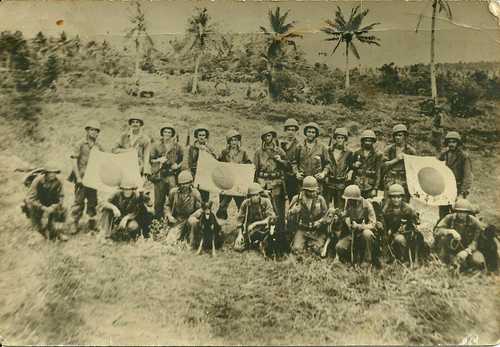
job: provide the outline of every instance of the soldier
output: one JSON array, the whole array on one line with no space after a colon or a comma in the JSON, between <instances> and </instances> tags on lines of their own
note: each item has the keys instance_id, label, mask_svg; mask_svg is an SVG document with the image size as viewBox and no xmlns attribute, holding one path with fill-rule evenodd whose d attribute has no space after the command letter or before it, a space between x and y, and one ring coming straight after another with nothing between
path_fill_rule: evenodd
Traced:
<instances>
[{"instance_id":1,"label":"soldier","mask_svg":"<svg viewBox=\"0 0 500 347\"><path fill-rule=\"evenodd\" d=\"M286 155L277 143L277 132L270 126L265 126L261 132L262 146L254 153L254 158L256 181L260 184L263 189L270 191L271 195L271 201L278 218L278 224L283 228L285 215L285 206L284 175L284 171L288 164L285 159Z\"/></svg>"},{"instance_id":2,"label":"soldier","mask_svg":"<svg viewBox=\"0 0 500 347\"><path fill-rule=\"evenodd\" d=\"M477 248L477 242L482 230L481 224L472 214L474 210L468 200L460 198L456 202L454 208L454 212L445 216L438 224L435 231L435 245L439 253L440 258L444 263L453 265L461 270L465 270L470 268L483 269L485 265L485 260L484 256Z\"/></svg>"},{"instance_id":3,"label":"soldier","mask_svg":"<svg viewBox=\"0 0 500 347\"><path fill-rule=\"evenodd\" d=\"M203 150L210 154L215 158L217 158L216 152L208 144L209 136L210 134L207 125L198 125L194 130L194 136L195 140L193 144L188 147L188 166L191 171L193 177L196 177L197 165L198 158L200 150ZM199 191L203 200L204 201L208 201L210 197L209 191L202 190L200 189Z\"/></svg>"},{"instance_id":4,"label":"soldier","mask_svg":"<svg viewBox=\"0 0 500 347\"><path fill-rule=\"evenodd\" d=\"M31 221L32 226L47 239L52 239L56 238L62 241L66 241L69 239L62 232L66 218L67 212L63 204L64 195L62 181L56 176L61 172L56 163L48 163L45 167L42 174L37 176L32 182L29 190L27 196L24 201L24 209L28 217Z\"/></svg>"},{"instance_id":5,"label":"soldier","mask_svg":"<svg viewBox=\"0 0 500 347\"><path fill-rule=\"evenodd\" d=\"M444 149L438 158L442 161L445 161L446 165L451 169L455 176L457 188L457 195L462 197L465 199L469 195L471 188L473 179L470 159L468 154L462 148L462 140L460 134L455 131L449 131L445 137L444 144L445 145ZM441 219L447 214L451 212L451 205L439 206L439 213Z\"/></svg>"},{"instance_id":6,"label":"soldier","mask_svg":"<svg viewBox=\"0 0 500 347\"><path fill-rule=\"evenodd\" d=\"M246 151L241 148L241 134L236 130L232 129L227 132L226 137L227 147L223 149L220 156L218 160L222 162L230 162L234 163L247 164L252 163ZM237 208L239 209L244 199L244 198L239 196L235 196L225 195L221 193L219 200L219 207L216 213L217 218L224 219L224 220L228 218L227 209L233 198L234 198Z\"/></svg>"},{"instance_id":7,"label":"soldier","mask_svg":"<svg viewBox=\"0 0 500 347\"><path fill-rule=\"evenodd\" d=\"M79 232L79 222L83 214L85 207L85 201L87 201L87 215L89 216L88 225L89 230L96 230L96 211L98 199L96 190L92 188L84 186L82 181L85 173L91 151L94 146L99 150L103 152L103 148L97 140L101 129L99 121L93 120L89 120L85 126L86 136L76 143L71 156L72 162L72 171L69 177L69 181L74 183L75 194L74 203L72 207L71 212L73 219L75 233Z\"/></svg>"},{"instance_id":8,"label":"soldier","mask_svg":"<svg viewBox=\"0 0 500 347\"><path fill-rule=\"evenodd\" d=\"M114 153L121 153L129 151L132 149L136 149L138 154L138 158L141 175L149 176L151 173L150 162L149 162L151 146L151 140L143 131L144 121L141 116L135 116L128 119L129 129L127 132L123 132L111 151Z\"/></svg>"},{"instance_id":9,"label":"soldier","mask_svg":"<svg viewBox=\"0 0 500 347\"><path fill-rule=\"evenodd\" d=\"M348 132L346 128L337 128L334 132L334 137L335 143L328 150L328 154L330 165L328 172L325 194L325 198L328 204L338 208L343 209L345 203L342 197L344 190L352 176L352 165L354 157L352 151L346 148L346 144L348 139Z\"/></svg>"},{"instance_id":10,"label":"soldier","mask_svg":"<svg viewBox=\"0 0 500 347\"><path fill-rule=\"evenodd\" d=\"M312 176L308 176L303 179L302 191L291 200L288 218L288 225L293 228L295 232L292 245L292 252L296 254L301 254L307 249L312 248L313 252L319 255L326 240L327 212L328 208L325 199L319 193L318 181Z\"/></svg>"},{"instance_id":11,"label":"soldier","mask_svg":"<svg viewBox=\"0 0 500 347\"><path fill-rule=\"evenodd\" d=\"M152 213L148 197L142 190L138 190L137 183L125 180L120 185L119 190L111 195L103 204L100 222L102 241L106 242L112 238L118 240L136 240L142 234L145 239L149 237L150 216Z\"/></svg>"},{"instance_id":12,"label":"soldier","mask_svg":"<svg viewBox=\"0 0 500 347\"><path fill-rule=\"evenodd\" d=\"M416 150L407 143L408 135L408 131L406 126L402 124L398 124L393 127L392 132L394 143L389 145L385 148L383 156L384 166L384 190L386 196L390 186L394 184L400 184L405 189L404 201L409 203L410 197L406 181L406 173L403 158L403 154L416 155Z\"/></svg>"},{"instance_id":13,"label":"soldier","mask_svg":"<svg viewBox=\"0 0 500 347\"><path fill-rule=\"evenodd\" d=\"M371 198L376 196L379 185L380 187L382 158L381 154L375 150L374 145L377 139L375 133L371 130L364 130L361 135L361 148L354 152L353 175L353 182L360 188L363 198Z\"/></svg>"},{"instance_id":14,"label":"soldier","mask_svg":"<svg viewBox=\"0 0 500 347\"><path fill-rule=\"evenodd\" d=\"M377 242L375 232L377 220L374 209L371 203L366 199L362 197L360 188L355 185L348 185L345 190L343 196L346 201L343 217L346 224L349 230L349 234L341 238L336 245L335 250L342 262L346 262L350 260L354 264L365 262L370 268L372 264L378 265L378 260L373 256L376 252Z\"/></svg>"},{"instance_id":15,"label":"soldier","mask_svg":"<svg viewBox=\"0 0 500 347\"><path fill-rule=\"evenodd\" d=\"M303 143L299 146L296 160L297 162L297 180L301 183L305 176L312 176L322 184L319 184L319 189L320 193L323 191L322 186L323 181L328 173L328 167L330 164L327 148L323 144L319 142L318 138L320 134L319 124L312 122L305 124L303 131L306 138Z\"/></svg>"},{"instance_id":16,"label":"soldier","mask_svg":"<svg viewBox=\"0 0 500 347\"><path fill-rule=\"evenodd\" d=\"M285 157L288 164L285 173L285 184L287 195L289 202L291 202L292 198L299 193L299 188L297 178L295 172L297 171L296 164L296 160L298 153L299 142L297 138L297 133L299 129L298 123L294 118L290 118L285 121L284 128L285 136L285 140L280 143L281 149L285 152L286 156Z\"/></svg>"},{"instance_id":17,"label":"soldier","mask_svg":"<svg viewBox=\"0 0 500 347\"><path fill-rule=\"evenodd\" d=\"M183 170L178 177L178 185L170 190L165 207L165 214L170 228L168 238L175 241L188 237L191 244L194 248L196 244L196 230L198 223L198 218L190 219L190 216L201 208L202 198L199 190L193 187L193 178L189 170Z\"/></svg>"},{"instance_id":18,"label":"soldier","mask_svg":"<svg viewBox=\"0 0 500 347\"><path fill-rule=\"evenodd\" d=\"M161 140L152 146L150 161L152 168L152 174L151 179L154 184L154 204L155 216L158 220L164 217L164 209L166 198L170 190L176 186L176 177L180 170L183 157L183 152L182 148L176 140L175 142L176 130L172 124L164 124L160 129Z\"/></svg>"}]
</instances>

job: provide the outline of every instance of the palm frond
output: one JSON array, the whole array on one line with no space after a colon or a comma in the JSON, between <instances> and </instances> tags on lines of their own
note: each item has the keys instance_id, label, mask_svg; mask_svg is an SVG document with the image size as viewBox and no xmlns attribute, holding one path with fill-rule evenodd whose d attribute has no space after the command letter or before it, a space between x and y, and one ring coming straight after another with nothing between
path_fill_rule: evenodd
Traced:
<instances>
[{"instance_id":1,"label":"palm frond","mask_svg":"<svg viewBox=\"0 0 500 347\"><path fill-rule=\"evenodd\" d=\"M427 0L423 7L418 18L417 24L415 30L417 33L419 29L419 27L424 16L424 13L427 8L434 0Z\"/></svg>"},{"instance_id":2,"label":"palm frond","mask_svg":"<svg viewBox=\"0 0 500 347\"><path fill-rule=\"evenodd\" d=\"M447 0L437 0L438 2L438 11L439 13L444 12L446 17L451 20L452 18L452 12L449 3L448 4Z\"/></svg>"},{"instance_id":3,"label":"palm frond","mask_svg":"<svg viewBox=\"0 0 500 347\"><path fill-rule=\"evenodd\" d=\"M360 56L353 42L352 41L349 45L349 47L351 51L357 59L360 59Z\"/></svg>"},{"instance_id":4,"label":"palm frond","mask_svg":"<svg viewBox=\"0 0 500 347\"><path fill-rule=\"evenodd\" d=\"M333 55L342 42L342 40L338 40L338 41L331 53L331 55Z\"/></svg>"}]
</instances>

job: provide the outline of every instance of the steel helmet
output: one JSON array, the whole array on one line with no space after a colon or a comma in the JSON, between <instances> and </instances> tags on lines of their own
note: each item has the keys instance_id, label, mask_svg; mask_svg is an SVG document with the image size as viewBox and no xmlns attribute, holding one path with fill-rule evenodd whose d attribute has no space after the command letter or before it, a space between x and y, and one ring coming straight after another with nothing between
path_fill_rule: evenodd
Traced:
<instances>
[{"instance_id":1,"label":"steel helmet","mask_svg":"<svg viewBox=\"0 0 500 347\"><path fill-rule=\"evenodd\" d=\"M85 126L85 130L88 130L90 128L96 129L100 131L101 130L101 126L99 121L97 120L88 120Z\"/></svg>"},{"instance_id":2,"label":"steel helmet","mask_svg":"<svg viewBox=\"0 0 500 347\"><path fill-rule=\"evenodd\" d=\"M44 168L44 171L47 173L60 173L61 171L58 164L54 161L49 161L51 162L47 162Z\"/></svg>"},{"instance_id":3,"label":"steel helmet","mask_svg":"<svg viewBox=\"0 0 500 347\"><path fill-rule=\"evenodd\" d=\"M458 132L454 131L451 131L447 133L445 137L445 142L452 139L457 140L459 142L463 141L462 140L461 136Z\"/></svg>"},{"instance_id":4,"label":"steel helmet","mask_svg":"<svg viewBox=\"0 0 500 347\"><path fill-rule=\"evenodd\" d=\"M367 139L369 138L375 140L373 141L377 141L377 138L375 132L372 130L364 130L361 135L360 140L361 138L361 142L363 139Z\"/></svg>"},{"instance_id":5,"label":"steel helmet","mask_svg":"<svg viewBox=\"0 0 500 347\"><path fill-rule=\"evenodd\" d=\"M248 195L255 195L260 194L263 190L260 184L256 182L254 182L250 184L248 188Z\"/></svg>"},{"instance_id":6,"label":"steel helmet","mask_svg":"<svg viewBox=\"0 0 500 347\"><path fill-rule=\"evenodd\" d=\"M133 190L137 189L137 183L134 181L129 179L127 180L123 180L120 184L119 188L123 190Z\"/></svg>"},{"instance_id":7,"label":"steel helmet","mask_svg":"<svg viewBox=\"0 0 500 347\"><path fill-rule=\"evenodd\" d=\"M304 126L303 130L304 134L305 135L308 128L314 128L316 131L316 136L319 136L320 132L320 129L318 124L314 122L310 122L305 125Z\"/></svg>"},{"instance_id":8,"label":"steel helmet","mask_svg":"<svg viewBox=\"0 0 500 347\"><path fill-rule=\"evenodd\" d=\"M390 196L401 195L405 195L405 192L403 187L399 184L394 184L390 186L388 190L388 195Z\"/></svg>"},{"instance_id":9,"label":"steel helmet","mask_svg":"<svg viewBox=\"0 0 500 347\"><path fill-rule=\"evenodd\" d=\"M171 129L173 133L172 137L173 136L175 136L176 132L176 131L173 125L168 123L164 124L163 124L160 129L160 136L162 136L163 130L166 129Z\"/></svg>"},{"instance_id":10,"label":"steel helmet","mask_svg":"<svg viewBox=\"0 0 500 347\"><path fill-rule=\"evenodd\" d=\"M138 120L141 124L142 127L144 124L144 118L142 116L138 115L135 116L129 117L128 122L129 125L131 125L131 121L134 120Z\"/></svg>"},{"instance_id":11,"label":"steel helmet","mask_svg":"<svg viewBox=\"0 0 500 347\"><path fill-rule=\"evenodd\" d=\"M348 199L355 200L361 200L362 198L360 188L356 185L350 185L345 188L342 198L348 200Z\"/></svg>"},{"instance_id":12,"label":"steel helmet","mask_svg":"<svg viewBox=\"0 0 500 347\"><path fill-rule=\"evenodd\" d=\"M408 134L408 130L406 126L403 124L398 124L394 126L392 130L392 134L394 135L400 132L405 132L403 133Z\"/></svg>"},{"instance_id":13,"label":"steel helmet","mask_svg":"<svg viewBox=\"0 0 500 347\"><path fill-rule=\"evenodd\" d=\"M297 121L293 118L289 118L285 121L284 126L284 130L285 130L289 127L294 127L296 131L297 130L299 129L299 125Z\"/></svg>"},{"instance_id":14,"label":"steel helmet","mask_svg":"<svg viewBox=\"0 0 500 347\"><path fill-rule=\"evenodd\" d=\"M466 199L457 199L457 200L454 206L454 211L465 212L474 212L474 209L471 203Z\"/></svg>"},{"instance_id":15,"label":"steel helmet","mask_svg":"<svg viewBox=\"0 0 500 347\"><path fill-rule=\"evenodd\" d=\"M277 137L277 133L272 126L266 126L262 128L261 133L261 139L263 139L263 137L269 133L272 133L273 135L273 137Z\"/></svg>"},{"instance_id":16,"label":"steel helmet","mask_svg":"<svg viewBox=\"0 0 500 347\"><path fill-rule=\"evenodd\" d=\"M339 136L344 136L347 140L348 136L348 130L345 128L336 128L334 132L334 136L341 135Z\"/></svg>"},{"instance_id":17,"label":"steel helmet","mask_svg":"<svg viewBox=\"0 0 500 347\"><path fill-rule=\"evenodd\" d=\"M302 188L303 190L314 191L318 191L318 183L316 179L312 176L308 176L304 178Z\"/></svg>"},{"instance_id":18,"label":"steel helmet","mask_svg":"<svg viewBox=\"0 0 500 347\"><path fill-rule=\"evenodd\" d=\"M178 184L184 184L193 182L193 178L191 172L188 170L184 170L180 172L178 176Z\"/></svg>"},{"instance_id":19,"label":"steel helmet","mask_svg":"<svg viewBox=\"0 0 500 347\"><path fill-rule=\"evenodd\" d=\"M196 138L198 134L198 132L203 130L206 131L207 135L208 138L210 133L210 131L209 133L208 126L204 124L199 124L194 130L194 137Z\"/></svg>"},{"instance_id":20,"label":"steel helmet","mask_svg":"<svg viewBox=\"0 0 500 347\"><path fill-rule=\"evenodd\" d=\"M241 135L236 129L230 129L226 134L226 140L229 144L230 139L234 137L236 137L241 141L242 136Z\"/></svg>"}]
</instances>

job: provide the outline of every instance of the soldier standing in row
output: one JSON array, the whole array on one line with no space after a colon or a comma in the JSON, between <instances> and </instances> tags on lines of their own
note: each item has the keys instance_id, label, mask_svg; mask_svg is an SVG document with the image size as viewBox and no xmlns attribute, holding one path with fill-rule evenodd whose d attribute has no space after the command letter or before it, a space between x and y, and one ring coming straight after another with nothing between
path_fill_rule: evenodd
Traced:
<instances>
[{"instance_id":1,"label":"soldier standing in row","mask_svg":"<svg viewBox=\"0 0 500 347\"><path fill-rule=\"evenodd\" d=\"M363 198L369 198L376 197L378 189L380 185L381 177L382 155L375 150L374 145L377 139L375 133L371 130L365 130L361 135L361 148L354 153L353 174L353 182L360 188Z\"/></svg>"},{"instance_id":2,"label":"soldier standing in row","mask_svg":"<svg viewBox=\"0 0 500 347\"><path fill-rule=\"evenodd\" d=\"M221 154L218 159L219 161L224 162L228 162L242 164L250 164L251 162L246 150L241 149L241 145L242 135L236 130L232 129L227 132L226 137L227 146L222 150ZM221 193L219 201L219 207L216 213L216 217L224 220L228 218L227 210L229 205L234 198L237 208L239 209L245 197L225 195Z\"/></svg>"},{"instance_id":3,"label":"soldier standing in row","mask_svg":"<svg viewBox=\"0 0 500 347\"><path fill-rule=\"evenodd\" d=\"M284 126L285 138L280 145L282 150L285 152L286 156L285 157L288 164L285 173L285 184L287 195L289 202L291 201L293 197L299 193L299 183L296 176L295 172L297 171L297 164L296 160L298 153L299 142L297 138L297 133L299 129L299 125L297 121L292 118L288 118L285 122Z\"/></svg>"},{"instance_id":4,"label":"soldier standing in row","mask_svg":"<svg viewBox=\"0 0 500 347\"><path fill-rule=\"evenodd\" d=\"M79 222L85 209L85 200L87 203L87 215L89 216L88 225L89 230L95 230L97 225L96 219L98 198L97 195L97 190L83 185L83 180L92 148L96 148L101 151L104 150L98 141L98 137L101 129L99 121L91 120L85 125L86 137L77 142L71 155L72 163L72 170L69 181L74 183L75 194L74 203L71 209L75 233L79 232Z\"/></svg>"},{"instance_id":5,"label":"soldier standing in row","mask_svg":"<svg viewBox=\"0 0 500 347\"><path fill-rule=\"evenodd\" d=\"M176 177L180 170L183 159L183 149L175 139L176 134L176 130L172 124L165 124L160 129L160 134L161 138L160 142L153 144L151 152L150 161L152 169L152 175L150 179L154 184L154 202L155 218L160 219L164 217L164 207L167 196L171 189L176 186Z\"/></svg>"}]
</instances>

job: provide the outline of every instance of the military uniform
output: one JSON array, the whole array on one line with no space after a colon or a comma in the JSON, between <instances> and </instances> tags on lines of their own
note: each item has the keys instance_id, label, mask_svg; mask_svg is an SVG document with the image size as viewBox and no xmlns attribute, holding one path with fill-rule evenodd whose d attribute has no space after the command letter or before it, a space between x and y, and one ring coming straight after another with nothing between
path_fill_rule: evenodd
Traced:
<instances>
[{"instance_id":1,"label":"military uniform","mask_svg":"<svg viewBox=\"0 0 500 347\"><path fill-rule=\"evenodd\" d=\"M187 237L193 247L196 245L196 233L199 221L199 215L192 218L191 217L196 211L202 211L201 209L202 198L199 190L195 188L191 188L187 191L183 191L178 187L174 187L169 193L165 208L165 217L173 216L177 221L175 225L169 222L171 229L168 233L176 233L172 239L178 240Z\"/></svg>"},{"instance_id":2,"label":"military uniform","mask_svg":"<svg viewBox=\"0 0 500 347\"><path fill-rule=\"evenodd\" d=\"M276 214L275 213L270 199L263 197L259 197L259 201L256 203L252 202L250 198L243 201L237 219L238 227L242 227L246 231L250 225L255 222L261 221L267 218L275 218ZM265 225L261 225L248 232L248 238L251 244L262 241L266 235L268 231L267 227Z\"/></svg>"},{"instance_id":3,"label":"military uniform","mask_svg":"<svg viewBox=\"0 0 500 347\"><path fill-rule=\"evenodd\" d=\"M404 162L403 160L399 160L398 162L390 166L384 165L384 187L385 195L387 195L387 191L390 186L394 184L400 184L404 188L405 192L404 200L409 203L410 197L406 180L406 174ZM398 148L395 144L391 144L385 148L383 155L383 161L385 162L394 160L397 156L398 152ZM409 145L405 145L401 150L402 153L409 155L416 155L416 151L413 147Z\"/></svg>"},{"instance_id":4,"label":"military uniform","mask_svg":"<svg viewBox=\"0 0 500 347\"><path fill-rule=\"evenodd\" d=\"M352 151L345 149L335 151L334 146L328 149L329 164L330 163L329 167L325 192L325 197L328 204L332 203L335 208L343 209L345 203L342 197L345 188L348 184L348 174L352 169L353 155Z\"/></svg>"},{"instance_id":5,"label":"military uniform","mask_svg":"<svg viewBox=\"0 0 500 347\"><path fill-rule=\"evenodd\" d=\"M284 172L284 180L287 193L288 200L291 201L294 196L299 193L299 183L296 176L297 166L297 160L299 144L298 139L294 139L290 142L286 141L281 141L280 146L285 154L285 158L287 162L287 166Z\"/></svg>"},{"instance_id":6,"label":"military uniform","mask_svg":"<svg viewBox=\"0 0 500 347\"><path fill-rule=\"evenodd\" d=\"M381 178L382 156L373 148L369 151L366 157L362 148L354 152L353 157L353 162L360 161L362 166L358 168L353 168L353 180L354 184L358 185L364 198L370 198L372 190L376 190L380 187Z\"/></svg>"}]
</instances>

